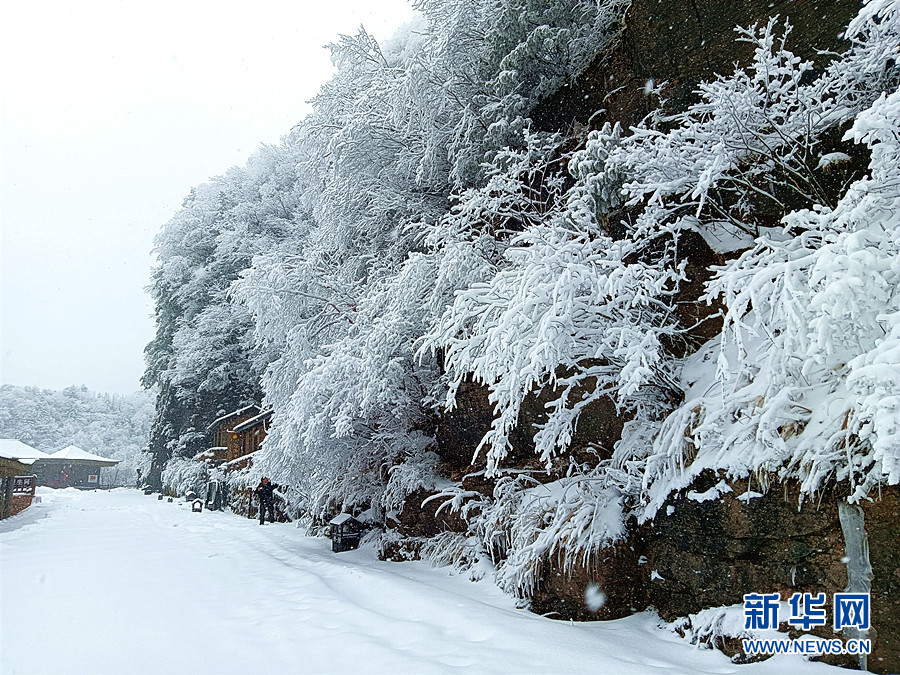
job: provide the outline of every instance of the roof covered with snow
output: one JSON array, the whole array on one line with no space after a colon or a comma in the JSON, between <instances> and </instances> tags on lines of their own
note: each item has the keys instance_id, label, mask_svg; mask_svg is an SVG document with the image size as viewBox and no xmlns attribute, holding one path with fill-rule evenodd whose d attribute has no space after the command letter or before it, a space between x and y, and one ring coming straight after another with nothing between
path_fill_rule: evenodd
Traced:
<instances>
[{"instance_id":1,"label":"roof covered with snow","mask_svg":"<svg viewBox=\"0 0 900 675\"><path fill-rule=\"evenodd\" d=\"M253 404L251 404L225 414L215 419L206 429L210 429L217 424L221 423L233 418L248 414L253 415L259 414L260 408Z\"/></svg>"},{"instance_id":2,"label":"roof covered with snow","mask_svg":"<svg viewBox=\"0 0 900 675\"><path fill-rule=\"evenodd\" d=\"M342 513L332 519L329 524L334 525L341 525L349 521L359 522L350 514L346 513Z\"/></svg>"},{"instance_id":3,"label":"roof covered with snow","mask_svg":"<svg viewBox=\"0 0 900 675\"><path fill-rule=\"evenodd\" d=\"M39 459L43 459L49 457L49 455L26 444L16 439L0 439L0 457L19 460L21 463L30 464Z\"/></svg>"},{"instance_id":4,"label":"roof covered with snow","mask_svg":"<svg viewBox=\"0 0 900 675\"><path fill-rule=\"evenodd\" d=\"M73 445L69 446L49 455L47 459L65 460L69 461L106 463L110 465L117 464L121 460L116 460L103 457L89 453Z\"/></svg>"},{"instance_id":5,"label":"roof covered with snow","mask_svg":"<svg viewBox=\"0 0 900 675\"><path fill-rule=\"evenodd\" d=\"M251 428L260 424L271 417L273 413L273 409L268 409L253 417L235 426L231 431L234 432L241 432Z\"/></svg>"},{"instance_id":6,"label":"roof covered with snow","mask_svg":"<svg viewBox=\"0 0 900 675\"><path fill-rule=\"evenodd\" d=\"M251 461L258 451L254 451L241 456L231 460L226 463L226 466L231 467L239 465L242 462L250 461Z\"/></svg>"}]
</instances>

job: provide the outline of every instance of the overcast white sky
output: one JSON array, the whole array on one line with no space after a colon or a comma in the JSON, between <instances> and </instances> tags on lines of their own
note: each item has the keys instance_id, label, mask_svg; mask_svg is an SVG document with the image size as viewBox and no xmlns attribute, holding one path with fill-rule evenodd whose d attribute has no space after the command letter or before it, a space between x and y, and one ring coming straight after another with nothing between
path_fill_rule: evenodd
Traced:
<instances>
[{"instance_id":1,"label":"overcast white sky","mask_svg":"<svg viewBox=\"0 0 900 675\"><path fill-rule=\"evenodd\" d=\"M153 336L152 307L147 293L153 237L179 206L191 187L244 162L262 143L275 143L309 111L306 103L333 72L325 44L363 25L382 41L413 15L408 0L257 0L253 2L187 0L99 1L0 0L0 274L0 382L58 389L76 383L100 391L128 393L139 388L144 346Z\"/></svg>"}]
</instances>

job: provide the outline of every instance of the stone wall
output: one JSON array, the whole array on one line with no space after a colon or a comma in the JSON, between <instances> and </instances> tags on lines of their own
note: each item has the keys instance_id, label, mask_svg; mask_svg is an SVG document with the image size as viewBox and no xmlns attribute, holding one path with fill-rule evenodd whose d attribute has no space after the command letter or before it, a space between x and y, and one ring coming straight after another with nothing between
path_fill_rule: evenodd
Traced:
<instances>
[{"instance_id":1,"label":"stone wall","mask_svg":"<svg viewBox=\"0 0 900 675\"><path fill-rule=\"evenodd\" d=\"M779 16L782 22L787 18L793 27L788 47L795 53L820 65L828 59L819 55L819 50L840 51L847 46L838 37L859 9L860 3L854 0L693 0L635 0L628 11L625 29L618 47L613 54L600 57L575 81L544 101L532 115L540 129L564 131L590 120L592 128L598 128L604 121L619 122L626 128L651 112L658 101L644 93L647 82L668 83L666 95L673 109L683 108L696 100L694 90L700 81L733 71L734 62L746 63L751 55L751 46L736 41L735 25L746 27L766 22L770 16Z\"/></svg>"},{"instance_id":2,"label":"stone wall","mask_svg":"<svg viewBox=\"0 0 900 675\"><path fill-rule=\"evenodd\" d=\"M21 512L31 505L33 500L33 495L13 495L10 513L11 516L15 515Z\"/></svg>"},{"instance_id":3,"label":"stone wall","mask_svg":"<svg viewBox=\"0 0 900 675\"><path fill-rule=\"evenodd\" d=\"M551 563L546 566L531 606L538 613L554 612L554 618L588 620L617 618L652 606L666 622L712 607L741 604L744 594L779 592L785 601L795 592L826 593L830 609L832 593L845 591L848 582L844 540L837 507L847 494L838 488L825 491L800 504L797 485L774 483L764 495L745 501L737 498L747 491L747 481L729 482L732 492L708 501L695 501L684 495L705 492L722 478L706 474L682 494L672 497L655 520L631 531L630 539L602 551L588 564L567 575ZM884 488L863 506L873 578L871 595L873 652L867 666L874 673L900 672L900 485ZM601 612L590 612L584 603L586 589L594 583L608 598ZM829 625L810 631L825 638L835 637ZM853 659L832 659L842 665L849 665ZM675 507L667 516L668 506Z\"/></svg>"}]
</instances>

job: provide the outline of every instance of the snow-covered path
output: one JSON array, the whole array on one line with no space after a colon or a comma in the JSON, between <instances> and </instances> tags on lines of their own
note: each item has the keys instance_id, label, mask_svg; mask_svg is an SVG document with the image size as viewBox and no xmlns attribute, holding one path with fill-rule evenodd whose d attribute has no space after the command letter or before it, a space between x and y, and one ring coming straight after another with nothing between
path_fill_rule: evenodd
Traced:
<instances>
[{"instance_id":1,"label":"snow-covered path","mask_svg":"<svg viewBox=\"0 0 900 675\"><path fill-rule=\"evenodd\" d=\"M0 671L4 673L310 673L333 672L378 673L544 672L549 673L740 673L821 672L829 668L786 656L750 666L733 666L724 655L696 649L657 627L647 613L614 622L581 624L553 621L520 610L489 582L474 583L421 563L382 563L370 549L334 555L327 540L305 537L303 531L285 523L264 526L228 513L192 513L186 504L161 502L132 490L82 492L39 490L43 502L0 524Z\"/></svg>"}]
</instances>

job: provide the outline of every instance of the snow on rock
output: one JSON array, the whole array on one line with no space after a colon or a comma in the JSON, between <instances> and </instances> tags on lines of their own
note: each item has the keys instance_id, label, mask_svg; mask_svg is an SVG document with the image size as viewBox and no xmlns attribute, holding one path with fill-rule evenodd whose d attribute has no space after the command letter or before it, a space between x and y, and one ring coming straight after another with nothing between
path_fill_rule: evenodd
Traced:
<instances>
[{"instance_id":1,"label":"snow on rock","mask_svg":"<svg viewBox=\"0 0 900 675\"><path fill-rule=\"evenodd\" d=\"M708 608L672 623L670 628L684 633L686 638L693 644L714 644L722 638L751 638L775 640L787 640L789 636L774 629L760 630L749 630L744 627L746 622L742 605L725 606ZM791 617L789 603L780 601L778 608L779 623L785 622Z\"/></svg>"},{"instance_id":2,"label":"snow on rock","mask_svg":"<svg viewBox=\"0 0 900 675\"><path fill-rule=\"evenodd\" d=\"M702 227L697 219L688 217L683 220L684 229L694 231L701 235L709 247L717 253L730 253L746 249L753 246L755 238L751 235L727 221L716 221L703 223Z\"/></svg>"},{"instance_id":3,"label":"snow on rock","mask_svg":"<svg viewBox=\"0 0 900 675\"><path fill-rule=\"evenodd\" d=\"M697 502L703 502L716 499L723 494L730 492L732 492L732 488L723 480L718 482L715 486L701 493L692 490L688 492L688 498Z\"/></svg>"}]
</instances>

